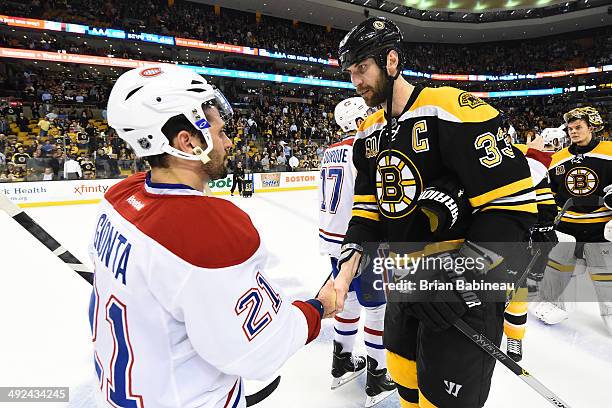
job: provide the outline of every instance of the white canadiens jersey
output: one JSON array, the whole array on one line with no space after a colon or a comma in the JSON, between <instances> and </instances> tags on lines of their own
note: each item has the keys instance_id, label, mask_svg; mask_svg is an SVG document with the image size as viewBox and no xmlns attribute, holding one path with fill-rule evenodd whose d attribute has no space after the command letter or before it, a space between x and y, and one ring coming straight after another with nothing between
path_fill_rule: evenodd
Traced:
<instances>
[{"instance_id":1,"label":"white canadiens jersey","mask_svg":"<svg viewBox=\"0 0 612 408\"><path fill-rule=\"evenodd\" d=\"M227 200L207 196L184 185L153 183L141 173L124 180L109 190L101 204L94 236L90 246L90 255L95 266L95 278L89 310L94 350L92 360L99 383L98 404L107 407L162 408L204 407L211 408L242 408L246 406L243 378L264 379L271 376L295 352L318 335L321 317L315 307L305 302L290 302L264 272L266 252L248 215Z\"/></svg>"},{"instance_id":2,"label":"white canadiens jersey","mask_svg":"<svg viewBox=\"0 0 612 408\"><path fill-rule=\"evenodd\" d=\"M330 146L325 150L321 165L319 196L320 209L319 216L319 226L320 252L337 258L340 254L340 250L352 213L354 189L356 170L353 164L353 144L356 137L352 136Z\"/></svg>"}]
</instances>

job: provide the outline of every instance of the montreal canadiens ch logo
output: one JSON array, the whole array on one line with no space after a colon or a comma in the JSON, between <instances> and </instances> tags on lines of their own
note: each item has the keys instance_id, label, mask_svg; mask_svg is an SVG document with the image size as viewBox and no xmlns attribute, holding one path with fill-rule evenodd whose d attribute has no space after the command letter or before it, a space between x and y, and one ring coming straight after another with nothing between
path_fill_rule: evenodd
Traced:
<instances>
[{"instance_id":1,"label":"montreal canadiens ch logo","mask_svg":"<svg viewBox=\"0 0 612 408\"><path fill-rule=\"evenodd\" d=\"M589 195L597 189L598 185L598 177L596 173L587 167L576 167L567 172L565 179L567 189L572 195L579 196Z\"/></svg>"},{"instance_id":2,"label":"montreal canadiens ch logo","mask_svg":"<svg viewBox=\"0 0 612 408\"><path fill-rule=\"evenodd\" d=\"M163 73L163 71L158 67L152 67L154 68L149 68L143 69L140 73L141 76L146 77L154 77L159 75Z\"/></svg>"},{"instance_id":3,"label":"montreal canadiens ch logo","mask_svg":"<svg viewBox=\"0 0 612 408\"><path fill-rule=\"evenodd\" d=\"M379 152L377 163L376 186L379 210L384 217L396 219L404 217L412 212L416 207L416 199L423 189L423 184L419 173L413 162L405 155L401 152L396 150L386 151Z\"/></svg>"}]
</instances>

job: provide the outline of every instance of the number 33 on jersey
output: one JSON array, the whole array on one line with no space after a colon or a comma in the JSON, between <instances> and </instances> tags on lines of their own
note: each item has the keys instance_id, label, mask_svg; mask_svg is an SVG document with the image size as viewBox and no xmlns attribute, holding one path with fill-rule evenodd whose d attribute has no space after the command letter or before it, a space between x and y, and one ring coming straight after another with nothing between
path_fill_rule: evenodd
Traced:
<instances>
[{"instance_id":1,"label":"number 33 on jersey","mask_svg":"<svg viewBox=\"0 0 612 408\"><path fill-rule=\"evenodd\" d=\"M381 219L402 221L388 224L385 238L391 241L418 241L428 239L427 224L420 220L414 225L416 201L422 191L433 181L449 172L455 174L464 188L472 207L477 211L497 210L536 213L535 195L528 165L523 155L505 140L500 129L501 119L498 111L472 94L451 87L427 88L416 86L402 113L394 122L391 135L387 135L384 111L380 110L367 118L358 131L354 145L354 161L357 171L352 223L363 224L365 228L353 228L351 242L364 242L373 238L370 233ZM368 204L376 203L376 209Z\"/></svg>"}]
</instances>

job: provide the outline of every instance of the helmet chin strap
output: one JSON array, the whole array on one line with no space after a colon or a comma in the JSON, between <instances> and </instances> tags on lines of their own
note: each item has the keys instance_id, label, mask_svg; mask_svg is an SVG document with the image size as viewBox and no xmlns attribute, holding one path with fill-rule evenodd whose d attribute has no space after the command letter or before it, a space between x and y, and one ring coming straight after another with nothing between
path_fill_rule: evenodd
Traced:
<instances>
[{"instance_id":1,"label":"helmet chin strap","mask_svg":"<svg viewBox=\"0 0 612 408\"><path fill-rule=\"evenodd\" d=\"M393 76L389 74L387 66L386 61L388 55L391 50L390 50L385 54L383 69L384 73L387 78L386 97L386 101L385 118L386 122L385 131L389 140L389 144L391 141L392 123L393 113L393 95L394 83L396 79L400 76L402 69L401 57L398 51L398 61L397 72Z\"/></svg>"},{"instance_id":2,"label":"helmet chin strap","mask_svg":"<svg viewBox=\"0 0 612 408\"><path fill-rule=\"evenodd\" d=\"M166 144L163 149L165 153L167 153L173 156L178 158L187 160L194 161L200 160L203 164L207 164L211 160L209 154L212 149L207 147L205 151L201 147L197 146L192 150L193 154L187 153L174 148Z\"/></svg>"},{"instance_id":3,"label":"helmet chin strap","mask_svg":"<svg viewBox=\"0 0 612 408\"><path fill-rule=\"evenodd\" d=\"M207 164L210 160L210 158L207 151L204 151L201 147L197 146L193 149L193 154L196 156L201 160L203 164Z\"/></svg>"}]
</instances>

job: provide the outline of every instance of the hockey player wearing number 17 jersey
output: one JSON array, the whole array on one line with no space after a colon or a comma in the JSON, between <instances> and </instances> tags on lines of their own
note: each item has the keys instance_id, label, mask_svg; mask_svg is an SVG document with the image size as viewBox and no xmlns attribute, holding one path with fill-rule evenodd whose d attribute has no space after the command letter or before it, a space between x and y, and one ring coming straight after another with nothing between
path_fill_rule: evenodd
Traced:
<instances>
[{"instance_id":1,"label":"hockey player wearing number 17 jersey","mask_svg":"<svg viewBox=\"0 0 612 408\"><path fill-rule=\"evenodd\" d=\"M99 208L98 219L90 251L95 270L89 313L93 338L92 372L94 365L98 381L98 406L137 408L244 408L246 404L243 379L267 379L294 353L318 336L322 317L334 314L332 283L322 288L317 299L290 302L279 287L265 275L266 251L248 215L228 201L204 194L208 181L226 177L225 150L232 144L223 130L225 118L233 112L224 96L199 75L179 66L161 64L157 66L130 70L118 78L110 94L108 106L108 122L140 157L146 157L152 171L134 175L113 186L106 194Z\"/></svg>"},{"instance_id":2,"label":"hockey player wearing number 17 jersey","mask_svg":"<svg viewBox=\"0 0 612 408\"><path fill-rule=\"evenodd\" d=\"M362 292L359 277L351 282L351 288L343 311L335 315L332 372L332 390L355 378L367 368L366 391L366 407L376 404L395 391L395 385L387 374L385 352L382 342L385 308L384 299L366 299ZM319 232L321 253L330 256L333 277L338 275L337 263L343 238L350 220L353 203L353 191L356 171L353 165L353 153L354 132L368 115L368 107L361 97L352 97L341 102L335 108L334 115L336 122L346 134L343 140L331 145L325 150L321 165ZM365 319L364 335L367 354L367 359L352 354L362 309L365 309Z\"/></svg>"}]
</instances>

